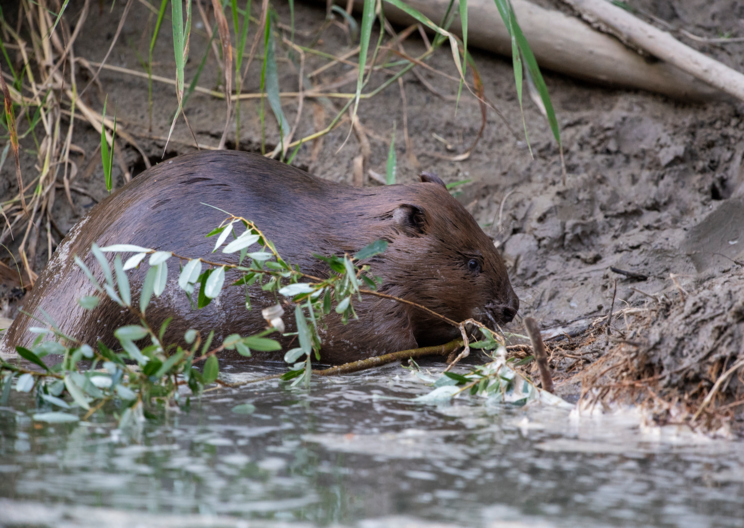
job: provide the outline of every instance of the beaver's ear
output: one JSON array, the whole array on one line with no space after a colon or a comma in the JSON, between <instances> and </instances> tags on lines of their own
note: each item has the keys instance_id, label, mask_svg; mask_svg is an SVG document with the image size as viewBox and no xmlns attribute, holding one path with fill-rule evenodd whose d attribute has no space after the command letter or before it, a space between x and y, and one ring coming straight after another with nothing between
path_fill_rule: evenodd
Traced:
<instances>
[{"instance_id":1,"label":"beaver's ear","mask_svg":"<svg viewBox=\"0 0 744 528\"><path fill-rule=\"evenodd\" d=\"M409 236L419 236L425 234L427 229L427 224L426 213L424 209L415 205L407 204L403 204L393 211L393 219L395 223L402 232Z\"/></svg>"},{"instance_id":2,"label":"beaver's ear","mask_svg":"<svg viewBox=\"0 0 744 528\"><path fill-rule=\"evenodd\" d=\"M425 182L434 183L441 185L442 187L446 189L446 184L435 173L426 171L419 175L421 182Z\"/></svg>"}]
</instances>

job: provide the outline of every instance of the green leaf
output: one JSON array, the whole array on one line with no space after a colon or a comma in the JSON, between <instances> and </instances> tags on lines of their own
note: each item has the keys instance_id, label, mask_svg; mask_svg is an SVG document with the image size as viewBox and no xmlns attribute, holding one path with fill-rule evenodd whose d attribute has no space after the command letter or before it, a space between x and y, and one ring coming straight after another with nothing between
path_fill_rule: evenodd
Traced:
<instances>
[{"instance_id":1,"label":"green leaf","mask_svg":"<svg viewBox=\"0 0 744 528\"><path fill-rule=\"evenodd\" d=\"M240 414L252 414L256 409L255 405L249 403L240 404L235 406L231 409L233 413Z\"/></svg>"},{"instance_id":2,"label":"green leaf","mask_svg":"<svg viewBox=\"0 0 744 528\"><path fill-rule=\"evenodd\" d=\"M68 423L75 422L79 421L79 417L68 413L58 412L48 412L44 413L38 413L33 415L32 418L35 421L50 423Z\"/></svg>"},{"instance_id":3,"label":"green leaf","mask_svg":"<svg viewBox=\"0 0 744 528\"><path fill-rule=\"evenodd\" d=\"M284 360L286 363L293 364L298 361L300 357L306 355L306 352L300 347L290 349L290 350L286 352L284 356Z\"/></svg>"},{"instance_id":4,"label":"green leaf","mask_svg":"<svg viewBox=\"0 0 744 528\"><path fill-rule=\"evenodd\" d=\"M125 352L128 354L129 358L134 360L141 366L145 365L149 362L149 358L142 354L142 353L134 342L130 340L126 339L121 339L120 343Z\"/></svg>"},{"instance_id":5,"label":"green leaf","mask_svg":"<svg viewBox=\"0 0 744 528\"><path fill-rule=\"evenodd\" d=\"M148 335L148 331L144 327L137 325L130 325L121 327L114 332L115 336L120 340L124 339L134 341L144 338Z\"/></svg>"},{"instance_id":6,"label":"green leaf","mask_svg":"<svg viewBox=\"0 0 744 528\"><path fill-rule=\"evenodd\" d=\"M94 243L91 247L91 251L95 257L99 264L104 274L107 283L113 288L113 277L110 266L106 258L98 246Z\"/></svg>"},{"instance_id":7,"label":"green leaf","mask_svg":"<svg viewBox=\"0 0 744 528\"><path fill-rule=\"evenodd\" d=\"M343 314L349 306L351 300L351 296L348 296L345 298L340 302L338 304L335 310L337 314Z\"/></svg>"},{"instance_id":8,"label":"green leaf","mask_svg":"<svg viewBox=\"0 0 744 528\"><path fill-rule=\"evenodd\" d=\"M201 272L201 263L197 258L188 262L181 272L179 278L178 283L181 289L186 289L187 285L196 283Z\"/></svg>"},{"instance_id":9,"label":"green leaf","mask_svg":"<svg viewBox=\"0 0 744 528\"><path fill-rule=\"evenodd\" d=\"M151 254L149 261L150 266L157 266L166 261L173 255L169 252L165 251L158 251Z\"/></svg>"},{"instance_id":10,"label":"green leaf","mask_svg":"<svg viewBox=\"0 0 744 528\"><path fill-rule=\"evenodd\" d=\"M273 254L268 252L256 252L252 253L248 253L247 256L254 260L259 261L264 261L268 260L273 257Z\"/></svg>"},{"instance_id":11,"label":"green leaf","mask_svg":"<svg viewBox=\"0 0 744 528\"><path fill-rule=\"evenodd\" d=\"M466 180L461 180L444 184L448 191L459 186L464 185L471 182L473 180L471 179L464 179Z\"/></svg>"},{"instance_id":12,"label":"green leaf","mask_svg":"<svg viewBox=\"0 0 744 528\"><path fill-rule=\"evenodd\" d=\"M79 406L89 411L90 407L88 401L83 391L73 380L69 374L66 374L64 380L65 386L73 399Z\"/></svg>"},{"instance_id":13,"label":"green leaf","mask_svg":"<svg viewBox=\"0 0 744 528\"><path fill-rule=\"evenodd\" d=\"M100 301L99 297L93 296L86 296L77 300L77 301L80 306L87 310L91 310L95 309L98 305Z\"/></svg>"},{"instance_id":14,"label":"green leaf","mask_svg":"<svg viewBox=\"0 0 744 528\"><path fill-rule=\"evenodd\" d=\"M156 359L151 359L142 369L142 371L146 376L151 377L155 375L159 371L163 364L160 360Z\"/></svg>"},{"instance_id":15,"label":"green leaf","mask_svg":"<svg viewBox=\"0 0 744 528\"><path fill-rule=\"evenodd\" d=\"M204 385L212 384L218 377L219 373L219 365L218 360L216 356L210 356L206 361L203 370Z\"/></svg>"},{"instance_id":16,"label":"green leaf","mask_svg":"<svg viewBox=\"0 0 744 528\"><path fill-rule=\"evenodd\" d=\"M302 294L312 293L315 289L312 285L305 283L294 283L296 284L291 284L284 287L279 290L279 293L284 296L291 297Z\"/></svg>"},{"instance_id":17,"label":"green leaf","mask_svg":"<svg viewBox=\"0 0 744 528\"><path fill-rule=\"evenodd\" d=\"M238 334L230 334L223 342L223 346L228 350L232 350L234 349L236 344L242 339L240 335Z\"/></svg>"},{"instance_id":18,"label":"green leaf","mask_svg":"<svg viewBox=\"0 0 744 528\"><path fill-rule=\"evenodd\" d=\"M235 346L238 353L243 356L246 357L251 357L252 355L250 348L249 348L242 342L238 342Z\"/></svg>"},{"instance_id":19,"label":"green leaf","mask_svg":"<svg viewBox=\"0 0 744 528\"><path fill-rule=\"evenodd\" d=\"M99 283L85 263L77 256L75 256L74 260L76 264L84 273L88 279L91 284L95 287L98 292L104 292Z\"/></svg>"},{"instance_id":20,"label":"green leaf","mask_svg":"<svg viewBox=\"0 0 744 528\"><path fill-rule=\"evenodd\" d=\"M361 26L360 41L360 46L357 84L352 115L356 116L362 89L364 85L364 78L367 58L372 28L375 16L375 8L376 0L364 0Z\"/></svg>"},{"instance_id":21,"label":"green leaf","mask_svg":"<svg viewBox=\"0 0 744 528\"><path fill-rule=\"evenodd\" d=\"M277 351L282 349L281 345L277 341L270 339L261 337L251 336L243 339L243 344L253 350L262 351Z\"/></svg>"},{"instance_id":22,"label":"green leaf","mask_svg":"<svg viewBox=\"0 0 744 528\"><path fill-rule=\"evenodd\" d=\"M197 305L199 309L206 307L210 303L212 299L205 295L206 283L214 270L210 269L201 274L200 287L198 297Z\"/></svg>"},{"instance_id":23,"label":"green leaf","mask_svg":"<svg viewBox=\"0 0 744 528\"><path fill-rule=\"evenodd\" d=\"M194 341L197 335L197 331L194 329L188 329L184 336L184 340L185 340L187 344L192 344Z\"/></svg>"},{"instance_id":24,"label":"green leaf","mask_svg":"<svg viewBox=\"0 0 744 528\"><path fill-rule=\"evenodd\" d=\"M128 244L116 244L104 247L99 249L104 253L111 252L131 252L140 253L144 252L146 253L152 251L152 249L134 245Z\"/></svg>"},{"instance_id":25,"label":"green leaf","mask_svg":"<svg viewBox=\"0 0 744 528\"><path fill-rule=\"evenodd\" d=\"M301 369L294 370L290 370L282 375L280 379L284 381L286 381L291 380L300 376L304 375L305 370L301 368Z\"/></svg>"},{"instance_id":26,"label":"green leaf","mask_svg":"<svg viewBox=\"0 0 744 528\"><path fill-rule=\"evenodd\" d=\"M140 298L140 310L144 313L146 309L150 302L152 296L155 280L157 274L157 270L155 267L151 267L147 272L142 288Z\"/></svg>"},{"instance_id":27,"label":"green leaf","mask_svg":"<svg viewBox=\"0 0 744 528\"><path fill-rule=\"evenodd\" d=\"M55 396L47 394L42 393L41 396L44 400L57 406L65 409L69 409L71 408L69 404L63 400Z\"/></svg>"},{"instance_id":28,"label":"green leaf","mask_svg":"<svg viewBox=\"0 0 744 528\"><path fill-rule=\"evenodd\" d=\"M156 273L154 278L153 289L154 294L159 297L165 289L167 282L168 267L166 263L162 262L153 268L150 269L156 269Z\"/></svg>"},{"instance_id":29,"label":"green leaf","mask_svg":"<svg viewBox=\"0 0 744 528\"><path fill-rule=\"evenodd\" d=\"M206 282L204 290L204 295L211 299L216 298L220 294L225 278L225 267L223 266L216 269L210 275Z\"/></svg>"},{"instance_id":30,"label":"green leaf","mask_svg":"<svg viewBox=\"0 0 744 528\"><path fill-rule=\"evenodd\" d=\"M214 253L225 241L233 229L233 222L224 227L221 231L220 235L217 240L214 248L212 252Z\"/></svg>"},{"instance_id":31,"label":"green leaf","mask_svg":"<svg viewBox=\"0 0 744 528\"><path fill-rule=\"evenodd\" d=\"M120 384L116 386L116 392L118 396L124 400L132 401L137 399L136 393L127 387Z\"/></svg>"},{"instance_id":32,"label":"green leaf","mask_svg":"<svg viewBox=\"0 0 744 528\"><path fill-rule=\"evenodd\" d=\"M208 352L214 337L214 330L211 330L207 338L202 347L202 351L201 354L204 355Z\"/></svg>"},{"instance_id":33,"label":"green leaf","mask_svg":"<svg viewBox=\"0 0 744 528\"><path fill-rule=\"evenodd\" d=\"M304 353L309 356L312 350L312 335L309 328L303 311L300 305L297 305L295 309L295 316L300 347Z\"/></svg>"},{"instance_id":34,"label":"green leaf","mask_svg":"<svg viewBox=\"0 0 744 528\"><path fill-rule=\"evenodd\" d=\"M106 187L107 191L110 193L113 185L112 180L113 148L110 150L106 136L106 129L103 124L101 127L101 136L100 140L101 150L101 155ZM106 116L107 98L106 96L102 114L102 121Z\"/></svg>"},{"instance_id":35,"label":"green leaf","mask_svg":"<svg viewBox=\"0 0 744 528\"><path fill-rule=\"evenodd\" d=\"M147 255L147 253L137 253L128 259L125 263L123 268L125 271L131 269L138 267L142 261Z\"/></svg>"},{"instance_id":36,"label":"green leaf","mask_svg":"<svg viewBox=\"0 0 744 528\"><path fill-rule=\"evenodd\" d=\"M49 369L39 357L31 351L21 346L17 346L16 351L21 357L43 368L44 370L49 371Z\"/></svg>"},{"instance_id":37,"label":"green leaf","mask_svg":"<svg viewBox=\"0 0 744 528\"><path fill-rule=\"evenodd\" d=\"M114 266L120 295L122 300L126 306L131 306L131 295L129 282L125 271L124 271L121 259L119 255L117 255L114 262Z\"/></svg>"},{"instance_id":38,"label":"green leaf","mask_svg":"<svg viewBox=\"0 0 744 528\"><path fill-rule=\"evenodd\" d=\"M12 386L13 374L12 374L5 377L3 382L2 393L0 396L0 406L7 406Z\"/></svg>"},{"instance_id":39,"label":"green leaf","mask_svg":"<svg viewBox=\"0 0 744 528\"><path fill-rule=\"evenodd\" d=\"M16 385L16 390L19 392L29 392L33 387L35 382L33 374L26 373L19 376Z\"/></svg>"},{"instance_id":40,"label":"green leaf","mask_svg":"<svg viewBox=\"0 0 744 528\"><path fill-rule=\"evenodd\" d=\"M66 352L66 348L58 342L54 341L47 341L42 343L38 346L34 348L34 352L40 357L43 357L50 354L62 355Z\"/></svg>"},{"instance_id":41,"label":"green leaf","mask_svg":"<svg viewBox=\"0 0 744 528\"><path fill-rule=\"evenodd\" d=\"M384 240L380 239L370 244L362 249L353 256L357 260L363 260L382 253L386 250L388 246L388 242Z\"/></svg>"},{"instance_id":42,"label":"green leaf","mask_svg":"<svg viewBox=\"0 0 744 528\"><path fill-rule=\"evenodd\" d=\"M463 56L464 72L466 67L467 46L468 38L468 21L467 0L459 0L459 4L460 16L462 28L463 50Z\"/></svg>"},{"instance_id":43,"label":"green leaf","mask_svg":"<svg viewBox=\"0 0 744 528\"><path fill-rule=\"evenodd\" d=\"M454 380L461 384L465 384L470 382L471 380L462 375L451 372L444 372L444 375L449 378Z\"/></svg>"},{"instance_id":44,"label":"green leaf","mask_svg":"<svg viewBox=\"0 0 744 528\"><path fill-rule=\"evenodd\" d=\"M396 172L397 158L395 150L395 123L390 144L386 166L386 184L391 185L396 183Z\"/></svg>"},{"instance_id":45,"label":"green leaf","mask_svg":"<svg viewBox=\"0 0 744 528\"><path fill-rule=\"evenodd\" d=\"M250 230L246 232L235 240L230 243L223 249L223 253L229 254L234 253L250 246L256 243L260 237L259 235L251 234Z\"/></svg>"},{"instance_id":46,"label":"green leaf","mask_svg":"<svg viewBox=\"0 0 744 528\"><path fill-rule=\"evenodd\" d=\"M279 125L282 139L288 135L290 131L290 125L283 112L281 105L280 93L275 55L275 47L273 35L270 28L270 24L271 16L266 16L266 29L267 33L264 65L265 71L266 92L268 101L271 108Z\"/></svg>"},{"instance_id":47,"label":"green leaf","mask_svg":"<svg viewBox=\"0 0 744 528\"><path fill-rule=\"evenodd\" d=\"M206 235L205 234L205 238L208 238L213 236L222 232L226 229L226 226L222 226L214 229L211 231Z\"/></svg>"}]
</instances>

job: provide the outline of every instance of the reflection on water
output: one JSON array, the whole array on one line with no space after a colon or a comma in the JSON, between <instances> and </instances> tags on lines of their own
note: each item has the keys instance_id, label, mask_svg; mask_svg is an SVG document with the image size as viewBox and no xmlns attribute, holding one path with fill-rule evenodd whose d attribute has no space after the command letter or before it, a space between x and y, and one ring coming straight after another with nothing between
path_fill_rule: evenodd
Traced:
<instances>
[{"instance_id":1,"label":"reflection on water","mask_svg":"<svg viewBox=\"0 0 744 528\"><path fill-rule=\"evenodd\" d=\"M33 423L19 407L17 393L13 394L15 409L0 408L0 524L92 526L248 526L298 526L333 525L370 527L425 526L583 526L735 526L744 519L744 444L720 441L657 442L634 426L637 420L576 420L566 411L553 408L516 408L465 400L443 405L421 405L405 400L428 392L429 388L403 368L392 367L379 371L316 381L310 393L273 382L206 393L187 413L171 414L164 424L144 424L141 431L117 432L111 423L51 424ZM234 412L233 408L248 401L256 407L252 413ZM244 366L233 366L233 372L251 368Z\"/></svg>"}]
</instances>

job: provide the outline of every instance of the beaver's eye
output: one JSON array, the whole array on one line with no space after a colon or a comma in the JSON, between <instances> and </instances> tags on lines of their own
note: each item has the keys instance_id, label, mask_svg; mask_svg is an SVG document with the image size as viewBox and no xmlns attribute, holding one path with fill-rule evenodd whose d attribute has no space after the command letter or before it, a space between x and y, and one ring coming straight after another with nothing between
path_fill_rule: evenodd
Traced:
<instances>
[{"instance_id":1,"label":"beaver's eye","mask_svg":"<svg viewBox=\"0 0 744 528\"><path fill-rule=\"evenodd\" d=\"M468 267L469 271L475 273L479 273L481 270L481 266L480 262L476 259L470 259L468 262Z\"/></svg>"}]
</instances>

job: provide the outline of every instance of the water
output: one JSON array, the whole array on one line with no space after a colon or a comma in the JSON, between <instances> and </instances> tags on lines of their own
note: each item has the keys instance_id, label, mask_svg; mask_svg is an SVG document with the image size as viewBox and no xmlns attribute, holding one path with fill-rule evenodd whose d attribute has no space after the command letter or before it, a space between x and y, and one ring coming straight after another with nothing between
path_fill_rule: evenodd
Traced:
<instances>
[{"instance_id":1,"label":"water","mask_svg":"<svg viewBox=\"0 0 744 528\"><path fill-rule=\"evenodd\" d=\"M31 422L17 393L12 393L13 408L0 408L0 524L7 526L137 526L150 527L253 526L468 527L527 526L595 527L600 526L744 526L744 444L683 435L662 440L638 427L637 417L631 414L613 418L576 418L566 410L536 406L518 408L465 399L438 405L411 403L410 398L428 393L428 386L400 366L379 371L316 381L309 393L274 382L206 393L187 413L171 414L163 424L146 424L123 435L107 420L89 424L45 424ZM256 407L252 414L237 414L231 409L248 401Z\"/></svg>"}]
</instances>

